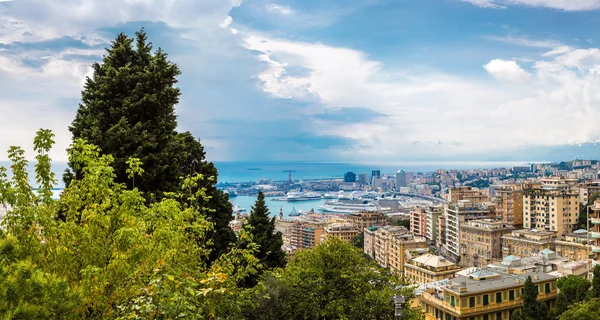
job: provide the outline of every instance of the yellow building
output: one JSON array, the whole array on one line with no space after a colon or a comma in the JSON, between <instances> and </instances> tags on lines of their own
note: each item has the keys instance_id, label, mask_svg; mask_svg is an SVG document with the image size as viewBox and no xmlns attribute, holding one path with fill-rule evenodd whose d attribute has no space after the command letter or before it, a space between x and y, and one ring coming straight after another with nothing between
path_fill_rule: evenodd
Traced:
<instances>
[{"instance_id":1,"label":"yellow building","mask_svg":"<svg viewBox=\"0 0 600 320\"><path fill-rule=\"evenodd\" d=\"M587 260L590 253L591 253L589 244L587 246L588 240L588 236L586 231L582 229L583 230L578 230L571 234L567 234L563 239L559 240L555 240L555 252L560 256L566 258L571 261Z\"/></svg>"},{"instance_id":2,"label":"yellow building","mask_svg":"<svg viewBox=\"0 0 600 320\"><path fill-rule=\"evenodd\" d=\"M322 236L322 241L330 237L339 239L349 243L351 242L353 238L357 236L360 232L358 228L354 225L349 223L333 223L324 228L324 233Z\"/></svg>"},{"instance_id":3,"label":"yellow building","mask_svg":"<svg viewBox=\"0 0 600 320\"><path fill-rule=\"evenodd\" d=\"M449 202L456 203L460 200L468 200L474 203L479 203L488 202L489 198L487 192L468 186L459 186L461 187L451 188L449 191L448 198Z\"/></svg>"},{"instance_id":4,"label":"yellow building","mask_svg":"<svg viewBox=\"0 0 600 320\"><path fill-rule=\"evenodd\" d=\"M410 260L404 264L404 277L412 283L421 284L439 281L448 278L453 278L454 274L462 269L462 268L440 256L429 254L425 254Z\"/></svg>"},{"instance_id":5,"label":"yellow building","mask_svg":"<svg viewBox=\"0 0 600 320\"><path fill-rule=\"evenodd\" d=\"M528 276L532 277L532 282L538 287L538 301L546 302L549 307L553 309L557 296L557 287L556 282L558 277L543 273L529 273L521 275L507 274L486 269L482 269L470 274L466 277L460 276L449 281L447 285L443 285L436 289L430 289L422 293L419 299L426 320L450 319L455 320L468 320L472 319L483 320L492 320L511 319L513 311L522 308L521 291Z\"/></svg>"},{"instance_id":6,"label":"yellow building","mask_svg":"<svg viewBox=\"0 0 600 320\"><path fill-rule=\"evenodd\" d=\"M364 252L376 261L381 266L385 268L388 267L389 255L392 237L398 235L409 234L408 229L400 226L395 226L385 225L387 226L379 227L373 226L364 230Z\"/></svg>"},{"instance_id":7,"label":"yellow building","mask_svg":"<svg viewBox=\"0 0 600 320\"><path fill-rule=\"evenodd\" d=\"M355 212L347 215L346 220L354 225L362 232L365 228L369 228L373 226L380 227L384 226L386 223L386 218L384 214L380 212Z\"/></svg>"},{"instance_id":8,"label":"yellow building","mask_svg":"<svg viewBox=\"0 0 600 320\"><path fill-rule=\"evenodd\" d=\"M539 188L532 188L524 190L523 203L523 227L526 229L535 229L555 232L560 236L573 232L578 220L579 212L579 191L575 185L566 183L572 183L571 179L542 179L542 186ZM566 182L561 184L558 182Z\"/></svg>"},{"instance_id":9,"label":"yellow building","mask_svg":"<svg viewBox=\"0 0 600 320\"><path fill-rule=\"evenodd\" d=\"M324 229L327 224L326 222L314 221L294 221L289 227L288 233L283 235L289 239L284 239L284 243L289 243L289 246L294 250L313 247L321 242L322 235L324 234Z\"/></svg>"},{"instance_id":10,"label":"yellow building","mask_svg":"<svg viewBox=\"0 0 600 320\"><path fill-rule=\"evenodd\" d=\"M426 238L408 233L409 234L394 235L390 240L391 245L388 248L387 256L388 256L387 265L392 273L403 275L404 273L404 267L409 253L420 249L425 252L429 249L427 243Z\"/></svg>"},{"instance_id":11,"label":"yellow building","mask_svg":"<svg viewBox=\"0 0 600 320\"><path fill-rule=\"evenodd\" d=\"M498 199L498 205L497 214L504 223L512 224L512 225L520 227L523 223L523 184L511 184L509 185L504 185L496 188L496 192Z\"/></svg>"},{"instance_id":12,"label":"yellow building","mask_svg":"<svg viewBox=\"0 0 600 320\"><path fill-rule=\"evenodd\" d=\"M533 230L527 230L524 229L520 230L514 230L509 234L502 236L502 248L503 258L511 255L515 256L524 257L539 253L546 249L554 250L554 241L556 237L556 234L552 232Z\"/></svg>"},{"instance_id":13,"label":"yellow building","mask_svg":"<svg viewBox=\"0 0 600 320\"><path fill-rule=\"evenodd\" d=\"M592 255L594 260L600 260L600 198L594 202L592 206L589 207L589 227L590 225L589 234L589 240L590 238L589 244L591 247Z\"/></svg>"},{"instance_id":14,"label":"yellow building","mask_svg":"<svg viewBox=\"0 0 600 320\"><path fill-rule=\"evenodd\" d=\"M466 224L460 226L460 251L461 257L460 262L461 266L484 266L493 262L492 260L502 260L502 237L514 230L514 227L502 221L495 221L491 219L484 219L482 220L474 220L466 222Z\"/></svg>"}]
</instances>

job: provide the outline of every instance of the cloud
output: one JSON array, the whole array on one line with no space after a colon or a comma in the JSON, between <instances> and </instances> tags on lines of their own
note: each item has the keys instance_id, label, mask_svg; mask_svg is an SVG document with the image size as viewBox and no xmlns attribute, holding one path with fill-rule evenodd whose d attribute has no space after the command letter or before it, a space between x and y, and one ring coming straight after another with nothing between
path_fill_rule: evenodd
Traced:
<instances>
[{"instance_id":1,"label":"cloud","mask_svg":"<svg viewBox=\"0 0 600 320\"><path fill-rule=\"evenodd\" d=\"M583 11L596 10L600 9L600 2L596 0L460 0L484 8L503 9L511 5L515 5L545 8L567 11Z\"/></svg>"},{"instance_id":2,"label":"cloud","mask_svg":"<svg viewBox=\"0 0 600 320\"><path fill-rule=\"evenodd\" d=\"M553 48L563 46L560 42L552 40L534 40L522 37L514 37L509 35L507 36L490 36L485 36L486 39L505 43L520 46L538 48Z\"/></svg>"},{"instance_id":3,"label":"cloud","mask_svg":"<svg viewBox=\"0 0 600 320\"><path fill-rule=\"evenodd\" d=\"M569 52L573 50L571 47L567 46L559 46L548 52L542 55L546 57L552 56L559 55Z\"/></svg>"},{"instance_id":4,"label":"cloud","mask_svg":"<svg viewBox=\"0 0 600 320\"><path fill-rule=\"evenodd\" d=\"M494 59L490 61L490 62L483 66L486 71L495 78L499 80L509 81L516 82L522 82L526 81L530 79L531 75L521 68L516 62L511 60Z\"/></svg>"},{"instance_id":5,"label":"cloud","mask_svg":"<svg viewBox=\"0 0 600 320\"><path fill-rule=\"evenodd\" d=\"M282 15L288 15L293 13L294 12L291 8L274 4L268 4L266 8L267 11L270 12Z\"/></svg>"}]
</instances>

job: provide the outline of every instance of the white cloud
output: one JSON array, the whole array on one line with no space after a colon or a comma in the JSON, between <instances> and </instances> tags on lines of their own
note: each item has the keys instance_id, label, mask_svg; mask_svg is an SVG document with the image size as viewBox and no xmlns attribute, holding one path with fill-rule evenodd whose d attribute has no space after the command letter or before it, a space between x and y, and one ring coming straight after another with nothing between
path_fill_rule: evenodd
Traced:
<instances>
[{"instance_id":1,"label":"white cloud","mask_svg":"<svg viewBox=\"0 0 600 320\"><path fill-rule=\"evenodd\" d=\"M510 5L520 5L525 6L547 8L568 11L584 11L600 9L600 1L596 0L462 0L460 1L468 2L480 7L486 8L503 9Z\"/></svg>"},{"instance_id":2,"label":"white cloud","mask_svg":"<svg viewBox=\"0 0 600 320\"><path fill-rule=\"evenodd\" d=\"M542 48L553 48L558 47L563 45L561 43L553 40L534 40L522 37L514 37L509 35L504 37L498 36L486 36L485 38L490 40L497 41L505 43L510 44L527 47Z\"/></svg>"},{"instance_id":3,"label":"white cloud","mask_svg":"<svg viewBox=\"0 0 600 320\"><path fill-rule=\"evenodd\" d=\"M268 12L276 13L282 15L288 15L293 13L294 11L290 8L285 6L281 6L276 4L268 4L266 8Z\"/></svg>"},{"instance_id":4,"label":"white cloud","mask_svg":"<svg viewBox=\"0 0 600 320\"><path fill-rule=\"evenodd\" d=\"M530 79L531 75L521 68L516 62L511 60L494 59L490 61L490 62L483 66L486 71L495 78L499 80L509 81L516 82L523 82Z\"/></svg>"},{"instance_id":5,"label":"white cloud","mask_svg":"<svg viewBox=\"0 0 600 320\"><path fill-rule=\"evenodd\" d=\"M546 57L558 55L565 53L566 53L572 50L572 48L568 46L559 46L548 52L542 55Z\"/></svg>"}]
</instances>

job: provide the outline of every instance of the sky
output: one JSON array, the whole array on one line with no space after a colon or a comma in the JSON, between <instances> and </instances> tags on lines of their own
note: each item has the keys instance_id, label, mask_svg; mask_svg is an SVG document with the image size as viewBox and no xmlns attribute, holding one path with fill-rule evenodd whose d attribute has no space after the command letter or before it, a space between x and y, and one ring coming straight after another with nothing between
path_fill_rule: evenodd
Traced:
<instances>
[{"instance_id":1,"label":"sky","mask_svg":"<svg viewBox=\"0 0 600 320\"><path fill-rule=\"evenodd\" d=\"M101 60L112 39L121 32L132 35L143 26L155 48L161 47L182 70L179 80L182 96L177 110L180 131L191 131L205 146L209 161L322 161L345 162L567 160L578 158L600 158L600 42L600 0L152 0L0 0L0 161L7 158L5 150L12 145L24 146L32 159L32 139L39 128L51 128L56 135L56 145L51 155L56 161L65 160L71 139L68 128L78 107L83 83L91 73L91 63Z\"/></svg>"}]
</instances>

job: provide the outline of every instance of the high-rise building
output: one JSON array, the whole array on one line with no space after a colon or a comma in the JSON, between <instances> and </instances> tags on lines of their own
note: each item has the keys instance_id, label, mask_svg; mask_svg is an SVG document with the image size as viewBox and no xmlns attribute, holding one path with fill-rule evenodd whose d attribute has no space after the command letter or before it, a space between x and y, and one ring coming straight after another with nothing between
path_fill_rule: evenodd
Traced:
<instances>
[{"instance_id":1,"label":"high-rise building","mask_svg":"<svg viewBox=\"0 0 600 320\"><path fill-rule=\"evenodd\" d=\"M535 229L556 232L558 236L563 236L568 233L572 233L577 223L579 212L579 191L576 186L577 180L554 177L555 178L541 179L541 187L528 188L524 191L523 200L523 227L526 229Z\"/></svg>"},{"instance_id":2,"label":"high-rise building","mask_svg":"<svg viewBox=\"0 0 600 320\"><path fill-rule=\"evenodd\" d=\"M399 188L408 186L408 179L407 173L402 170L398 170L396 174L396 190L399 190Z\"/></svg>"},{"instance_id":3,"label":"high-rise building","mask_svg":"<svg viewBox=\"0 0 600 320\"><path fill-rule=\"evenodd\" d=\"M462 186L458 187L449 189L448 200L453 203L457 203L460 200L468 200L474 203L481 203L489 201L488 194L482 190L477 189L469 186Z\"/></svg>"},{"instance_id":4,"label":"high-rise building","mask_svg":"<svg viewBox=\"0 0 600 320\"><path fill-rule=\"evenodd\" d=\"M369 184L369 178L367 173L359 173L358 176L358 181L357 181L360 185L364 186Z\"/></svg>"},{"instance_id":5,"label":"high-rise building","mask_svg":"<svg viewBox=\"0 0 600 320\"><path fill-rule=\"evenodd\" d=\"M356 174L353 172L348 172L344 174L344 182L352 183L356 181Z\"/></svg>"},{"instance_id":6,"label":"high-rise building","mask_svg":"<svg viewBox=\"0 0 600 320\"><path fill-rule=\"evenodd\" d=\"M594 259L596 260L600 259L600 199L597 199L589 209L589 223L590 229L588 235L589 240L590 238L590 244L592 245L591 250L594 255L595 255Z\"/></svg>"},{"instance_id":7,"label":"high-rise building","mask_svg":"<svg viewBox=\"0 0 600 320\"><path fill-rule=\"evenodd\" d=\"M425 209L425 222L426 226L425 231L425 237L429 240L435 242L437 241L439 232L438 230L439 226L439 218L443 213L443 208L440 204L440 206L435 206L429 207Z\"/></svg>"},{"instance_id":8,"label":"high-rise building","mask_svg":"<svg viewBox=\"0 0 600 320\"><path fill-rule=\"evenodd\" d=\"M514 225L516 227L521 227L523 224L523 190L524 186L521 184L512 184L510 185L504 185L496 188L495 190L498 201L498 207L497 214L503 222Z\"/></svg>"},{"instance_id":9,"label":"high-rise building","mask_svg":"<svg viewBox=\"0 0 600 320\"><path fill-rule=\"evenodd\" d=\"M464 225L469 221L483 219L492 218L495 213L495 206L491 203L475 203L469 200L460 200L456 203L450 203L445 206L446 226L446 250L456 258L460 258L460 226Z\"/></svg>"},{"instance_id":10,"label":"high-rise building","mask_svg":"<svg viewBox=\"0 0 600 320\"><path fill-rule=\"evenodd\" d=\"M410 213L410 230L413 234L421 236L426 236L427 232L426 215L426 210L423 208L414 208Z\"/></svg>"},{"instance_id":11,"label":"high-rise building","mask_svg":"<svg viewBox=\"0 0 600 320\"><path fill-rule=\"evenodd\" d=\"M377 177L375 175L372 179L372 181L371 185L374 190L383 187L383 181L381 177Z\"/></svg>"},{"instance_id":12,"label":"high-rise building","mask_svg":"<svg viewBox=\"0 0 600 320\"><path fill-rule=\"evenodd\" d=\"M376 178L374 177L381 178L381 174L380 170L372 170L371 179Z\"/></svg>"},{"instance_id":13,"label":"high-rise building","mask_svg":"<svg viewBox=\"0 0 600 320\"><path fill-rule=\"evenodd\" d=\"M465 224L460 226L460 240L461 266L485 266L493 262L493 260L501 260L503 256L502 253L502 237L514 230L513 226L502 221L495 221L491 219L486 219L482 220L475 220L469 221Z\"/></svg>"}]
</instances>

